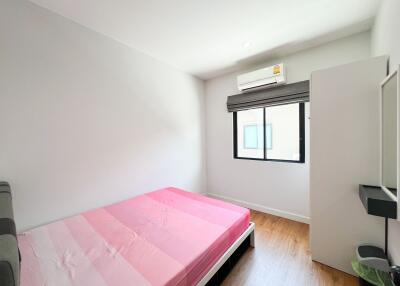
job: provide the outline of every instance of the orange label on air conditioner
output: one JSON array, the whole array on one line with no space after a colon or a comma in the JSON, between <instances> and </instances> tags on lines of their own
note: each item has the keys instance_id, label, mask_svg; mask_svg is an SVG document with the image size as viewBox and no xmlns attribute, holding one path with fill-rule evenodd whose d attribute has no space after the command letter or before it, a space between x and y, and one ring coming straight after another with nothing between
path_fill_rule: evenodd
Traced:
<instances>
[{"instance_id":1,"label":"orange label on air conditioner","mask_svg":"<svg viewBox=\"0 0 400 286\"><path fill-rule=\"evenodd\" d=\"M280 72L280 65L277 65L273 67L273 74L279 74Z\"/></svg>"}]
</instances>

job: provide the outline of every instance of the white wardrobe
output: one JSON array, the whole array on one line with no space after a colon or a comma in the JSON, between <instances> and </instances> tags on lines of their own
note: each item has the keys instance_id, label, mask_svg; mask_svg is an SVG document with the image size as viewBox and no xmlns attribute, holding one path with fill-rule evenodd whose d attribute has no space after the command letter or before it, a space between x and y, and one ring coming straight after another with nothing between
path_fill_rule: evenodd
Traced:
<instances>
[{"instance_id":1,"label":"white wardrobe","mask_svg":"<svg viewBox=\"0 0 400 286\"><path fill-rule=\"evenodd\" d=\"M355 254L355 247L361 243L371 243L382 247L384 243L384 219L368 215L362 205L358 196L358 188L359 184L379 185L379 90L381 81L386 77L388 57L378 57L371 59L313 72L311 78L310 113L310 186L311 230L310 234L312 259L349 273L353 273L351 267L351 260Z\"/></svg>"}]
</instances>

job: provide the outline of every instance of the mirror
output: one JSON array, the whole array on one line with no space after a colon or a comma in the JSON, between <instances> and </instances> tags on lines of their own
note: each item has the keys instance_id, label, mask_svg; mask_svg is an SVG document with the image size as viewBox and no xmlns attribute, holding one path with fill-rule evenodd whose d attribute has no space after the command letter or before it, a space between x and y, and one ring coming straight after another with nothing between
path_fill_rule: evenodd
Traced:
<instances>
[{"instance_id":1,"label":"mirror","mask_svg":"<svg viewBox=\"0 0 400 286\"><path fill-rule=\"evenodd\" d=\"M398 102L398 77L397 72L390 76L382 83L381 90L381 185L383 190L397 202L398 171L397 169L398 149L398 143L397 139L398 135L398 120L397 116Z\"/></svg>"}]
</instances>

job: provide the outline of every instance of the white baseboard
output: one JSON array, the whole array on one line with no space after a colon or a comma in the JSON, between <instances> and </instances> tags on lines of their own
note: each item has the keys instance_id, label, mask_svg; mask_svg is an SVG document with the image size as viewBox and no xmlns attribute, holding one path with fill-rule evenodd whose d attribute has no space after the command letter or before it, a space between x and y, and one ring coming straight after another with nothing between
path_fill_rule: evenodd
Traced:
<instances>
[{"instance_id":1,"label":"white baseboard","mask_svg":"<svg viewBox=\"0 0 400 286\"><path fill-rule=\"evenodd\" d=\"M309 217L307 217L284 211L271 208L261 205L248 202L231 198L215 194L209 193L206 194L206 195L214 198L223 200L243 207L262 212L270 214L288 219L304 223L309 224L310 220Z\"/></svg>"}]
</instances>

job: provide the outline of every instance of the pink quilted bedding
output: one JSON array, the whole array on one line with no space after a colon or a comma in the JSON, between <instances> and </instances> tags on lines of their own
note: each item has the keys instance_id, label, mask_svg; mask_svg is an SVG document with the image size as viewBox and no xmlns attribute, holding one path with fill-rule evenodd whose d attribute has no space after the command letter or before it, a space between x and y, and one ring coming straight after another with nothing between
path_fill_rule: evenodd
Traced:
<instances>
[{"instance_id":1,"label":"pink quilted bedding","mask_svg":"<svg viewBox=\"0 0 400 286\"><path fill-rule=\"evenodd\" d=\"M222 255L247 228L249 224L249 210L196 194L187 192L174 188L166 188L109 206L91 211L28 231L18 236L19 244L22 257L21 286L129 286L152 285L196 285Z\"/></svg>"}]
</instances>

